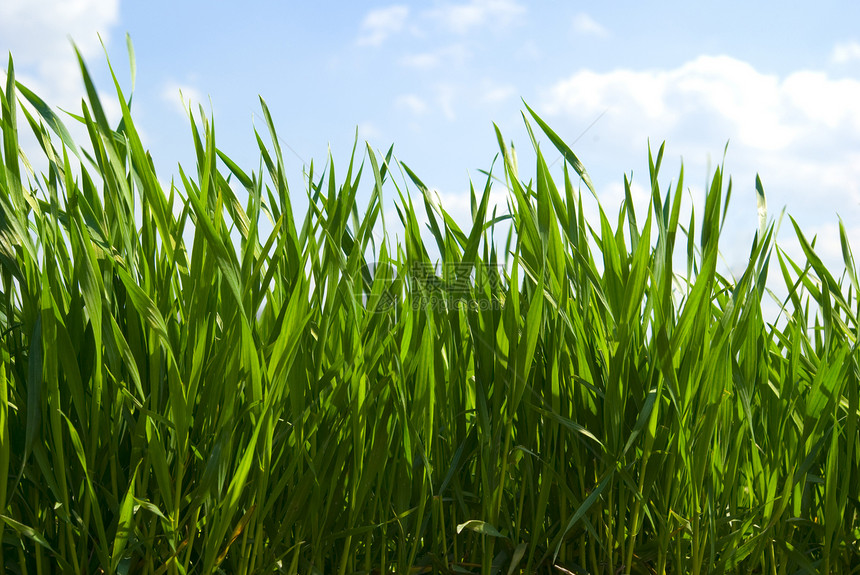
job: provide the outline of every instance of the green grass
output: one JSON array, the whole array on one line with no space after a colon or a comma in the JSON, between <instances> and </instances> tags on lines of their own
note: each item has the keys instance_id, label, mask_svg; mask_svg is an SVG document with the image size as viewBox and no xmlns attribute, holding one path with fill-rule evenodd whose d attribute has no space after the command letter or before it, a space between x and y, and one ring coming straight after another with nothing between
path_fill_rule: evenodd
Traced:
<instances>
[{"instance_id":1,"label":"green grass","mask_svg":"<svg viewBox=\"0 0 860 575\"><path fill-rule=\"evenodd\" d=\"M651 200L647 213L635 213L629 191L617 217L585 221L582 195L595 192L575 153L529 108L524 116L537 156L535 168L526 181L497 129L502 167L471 191L470 225L461 228L406 165L370 149L354 152L344 174L329 159L322 174L310 169L303 189L289 188L273 122L261 99L268 134L258 134L261 171L243 171L216 147L214 126L202 113L189 123L198 165L168 187L161 184L132 120L129 97L115 84L123 116L119 126L110 126L82 59L87 96L79 115L64 118L85 127L90 141L75 142L52 109L16 81L10 57L2 103L0 203L0 573L339 573L860 573L858 435L858 279L843 227L844 272L829 272L795 224L806 261L794 261L774 241L774 224L763 215L746 269L734 281L718 271L719 240L732 188L722 166L713 174L702 213L680 222L684 171L667 188L658 182L663 149L649 156ZM783 322L767 324L761 312L771 266L787 291ZM31 128L41 146L45 171L34 175L19 150L17 126ZM395 197L403 241L376 241L389 195ZM537 143L539 137L564 155L564 173L554 178ZM493 182L509 190L508 210L490 209ZM293 211L295 195L308 198L306 214ZM360 182L370 197L358 205Z\"/></svg>"}]
</instances>

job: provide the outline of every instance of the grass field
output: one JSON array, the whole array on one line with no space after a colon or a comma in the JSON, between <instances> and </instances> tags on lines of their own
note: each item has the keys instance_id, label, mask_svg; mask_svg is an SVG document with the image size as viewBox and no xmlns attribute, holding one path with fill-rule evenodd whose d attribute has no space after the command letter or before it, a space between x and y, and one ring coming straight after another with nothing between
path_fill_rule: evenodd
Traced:
<instances>
[{"instance_id":1,"label":"grass field","mask_svg":"<svg viewBox=\"0 0 860 575\"><path fill-rule=\"evenodd\" d=\"M356 150L343 171L330 157L321 173L310 169L303 186L289 188L274 124L261 99L268 134L257 134L262 171L244 171L217 148L212 120L196 114L189 125L198 164L167 186L158 178L133 122L128 94L115 84L123 121L110 126L82 58L81 69L88 96L78 116L60 116L16 79L10 57L2 103L0 202L0 572L22 574L489 573L860 573L860 470L858 466L858 277L843 228L844 270L827 270L815 253L814 242L794 226L805 257L795 262L776 244L758 181L761 225L738 279L719 273L719 240L732 187L721 166L712 174L703 209L681 222L684 171L668 186L659 184L663 149L649 155L651 202L647 212L635 213L629 193L617 216L600 210L599 222L584 219L583 197L596 192L575 154L530 108L524 115L538 161L525 179L500 131L496 174L472 187L470 225L461 227L405 164L369 148ZM771 267L787 294L782 322L767 323L761 313ZM33 173L19 151L18 128L32 130L41 146L43 173ZM382 217L393 196L404 236L393 244ZM548 147L564 155L564 171L553 177L543 155ZM493 211L489 199L493 185L508 189L508 208ZM85 126L90 140L75 142L63 125L72 122ZM303 215L292 209L297 196L309 202ZM356 202L360 185L370 190L367 202Z\"/></svg>"}]
</instances>

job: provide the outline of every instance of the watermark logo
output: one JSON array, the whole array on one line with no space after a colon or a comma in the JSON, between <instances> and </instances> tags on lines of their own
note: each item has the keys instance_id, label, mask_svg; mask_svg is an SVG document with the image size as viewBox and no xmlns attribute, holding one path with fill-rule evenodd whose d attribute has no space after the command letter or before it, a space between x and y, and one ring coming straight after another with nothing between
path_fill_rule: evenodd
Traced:
<instances>
[{"instance_id":1,"label":"watermark logo","mask_svg":"<svg viewBox=\"0 0 860 575\"><path fill-rule=\"evenodd\" d=\"M432 264L428 262L413 263L398 270L388 264L381 270L375 262L368 264L364 271L361 297L367 311L384 313L399 305L409 305L414 309L438 311L465 310L482 311L502 308L498 294L504 289L505 271L503 265L490 265L480 262L474 265L460 262ZM384 273L383 288L375 293L370 289L379 273Z\"/></svg>"}]
</instances>

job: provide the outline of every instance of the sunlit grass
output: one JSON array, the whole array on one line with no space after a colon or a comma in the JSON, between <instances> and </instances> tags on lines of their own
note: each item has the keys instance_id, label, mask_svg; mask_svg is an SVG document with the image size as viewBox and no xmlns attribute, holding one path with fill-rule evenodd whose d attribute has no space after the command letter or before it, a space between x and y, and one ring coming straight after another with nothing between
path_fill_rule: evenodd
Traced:
<instances>
[{"instance_id":1,"label":"sunlit grass","mask_svg":"<svg viewBox=\"0 0 860 575\"><path fill-rule=\"evenodd\" d=\"M133 123L129 98L115 83L123 121L110 126L82 59L87 98L75 120L87 129L89 142L74 142L57 114L15 79L11 57L2 99L2 161L0 167L0 572L13 573L740 573L854 573L860 553L858 442L858 279L843 227L844 272L829 272L795 224L806 261L793 261L776 245L759 181L760 230L750 248L748 268L734 281L718 273L719 240L731 190L722 165L713 174L702 214L680 222L684 174L666 189L658 182L663 149L649 155L651 202L646 213L635 213L629 191L618 215L585 221L582 194L595 193L584 168L571 150L530 108L525 116L537 163L526 179L498 129L501 167L472 190L470 216L453 218L406 165L370 149L354 153L343 173L330 158L321 174L310 168L305 189L289 189L275 127L261 99L267 134L257 134L263 172L244 171L216 146L213 124L201 114L189 124L198 165L182 170L175 186L163 188ZM779 328L762 317L769 267L777 266L789 295ZM31 128L44 153L45 173L29 174L18 146L18 125ZM394 197L404 238L392 244L382 219L385 197ZM564 173L554 179L537 144L539 136L564 156ZM489 207L493 184L506 185L510 200L504 214ZM307 198L307 213L293 212L293 197ZM361 182L371 190L366 205L356 202Z\"/></svg>"}]
</instances>

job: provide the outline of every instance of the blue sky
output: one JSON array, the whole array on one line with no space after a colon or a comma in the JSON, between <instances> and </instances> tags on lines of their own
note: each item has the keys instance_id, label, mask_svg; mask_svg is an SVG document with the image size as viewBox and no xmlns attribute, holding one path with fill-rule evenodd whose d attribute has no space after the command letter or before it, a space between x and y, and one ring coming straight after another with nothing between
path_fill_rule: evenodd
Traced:
<instances>
[{"instance_id":1,"label":"blue sky","mask_svg":"<svg viewBox=\"0 0 860 575\"><path fill-rule=\"evenodd\" d=\"M848 1L798 2L645 3L628 1L605 3L503 0L455 0L435 2L126 2L103 0L4 0L0 5L0 53L13 52L18 78L56 106L78 111L82 89L68 37L78 43L108 100L110 91L99 34L126 88L130 87L124 37L129 32L135 45L138 69L133 111L162 178L168 182L178 161L193 171L191 138L180 95L214 113L218 146L249 171L259 166L253 127L263 128L257 95L266 99L287 150L293 190L301 190L302 162L324 163L330 145L336 166L345 169L355 136L383 152L394 142L396 155L438 192L445 206L466 217L470 177L479 185L497 150L493 122L518 146L523 176L533 172L521 115L524 99L569 142L578 139L573 147L589 171L608 212L617 212L624 174L633 174L635 199L647 206L647 145L667 141L662 185L676 179L682 158L691 198L698 202L709 168L720 162L728 141L726 166L734 181L733 204L724 250L729 267L742 266L757 224L754 183L759 172L774 216L785 206L809 236L818 235L821 254L832 265L841 265L837 213L843 219L855 246L860 246L860 4ZM785 222L780 238L791 245L791 227Z\"/></svg>"}]
</instances>

